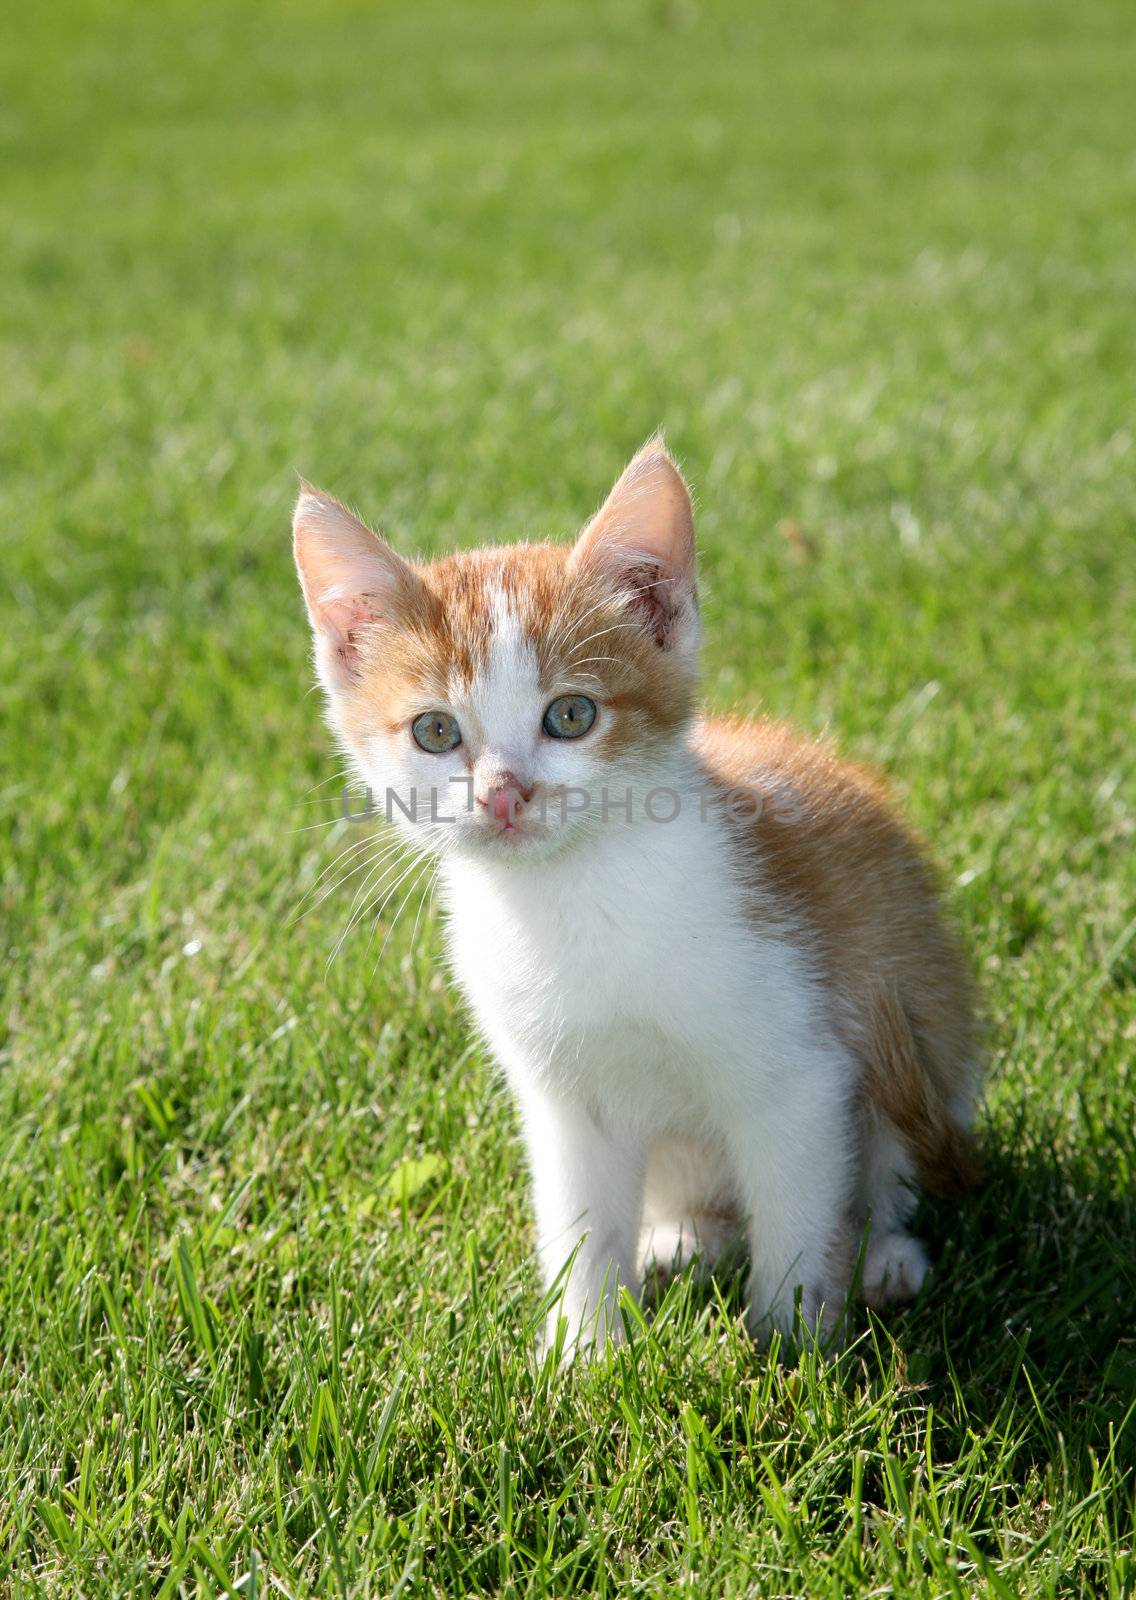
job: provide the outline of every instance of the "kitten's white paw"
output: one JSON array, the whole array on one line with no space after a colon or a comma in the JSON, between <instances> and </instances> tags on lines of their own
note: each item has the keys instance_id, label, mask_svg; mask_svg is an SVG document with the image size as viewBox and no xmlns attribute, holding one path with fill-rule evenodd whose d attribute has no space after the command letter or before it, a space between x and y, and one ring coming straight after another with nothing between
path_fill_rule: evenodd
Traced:
<instances>
[{"instance_id":1,"label":"kitten's white paw","mask_svg":"<svg viewBox=\"0 0 1136 1600\"><path fill-rule=\"evenodd\" d=\"M656 1224L645 1230L640 1240L641 1276L645 1279L653 1278L661 1287L680 1274L702 1253L693 1223L689 1219L681 1222Z\"/></svg>"},{"instance_id":2,"label":"kitten's white paw","mask_svg":"<svg viewBox=\"0 0 1136 1600\"><path fill-rule=\"evenodd\" d=\"M861 1285L864 1302L875 1308L911 1299L919 1292L930 1269L930 1259L923 1243L906 1231L893 1231L870 1240L864 1261Z\"/></svg>"},{"instance_id":3,"label":"kitten's white paw","mask_svg":"<svg viewBox=\"0 0 1136 1600\"><path fill-rule=\"evenodd\" d=\"M696 1279L705 1281L717 1272L730 1273L745 1262L745 1242L741 1223L733 1212L700 1212L672 1221L654 1221L643 1229L639 1240L640 1280L656 1290L664 1288L675 1278L693 1266Z\"/></svg>"}]
</instances>

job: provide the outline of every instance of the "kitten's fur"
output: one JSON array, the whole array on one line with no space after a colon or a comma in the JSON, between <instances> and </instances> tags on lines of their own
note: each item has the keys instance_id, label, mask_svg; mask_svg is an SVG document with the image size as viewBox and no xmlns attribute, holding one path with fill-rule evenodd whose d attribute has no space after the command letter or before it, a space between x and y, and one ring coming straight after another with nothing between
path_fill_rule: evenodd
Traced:
<instances>
[{"instance_id":1,"label":"kitten's fur","mask_svg":"<svg viewBox=\"0 0 1136 1600\"><path fill-rule=\"evenodd\" d=\"M415 843L439 852L451 965L519 1104L533 1180L541 1267L549 1284L577 1250L561 1303L573 1340L618 1338L617 1285L641 1283L644 1249L666 1265L694 1249L711 1256L743 1228L750 1257L749 1316L755 1331L792 1330L796 1292L807 1324L829 1326L845 1301L865 1228L860 1288L870 1303L913 1295L928 1270L925 1247L907 1231L918 1183L948 1193L972 1178L969 1130L980 1082L971 986L921 850L872 778L779 724L696 715L698 620L692 511L683 478L657 439L641 449L574 546L518 545L451 555L425 566L406 563L331 497L304 486L294 516L295 552L332 728L374 795L418 793L419 822L393 814ZM541 730L546 706L569 692L595 701L596 723L582 738L556 739ZM428 754L411 735L414 718L438 710L457 718L463 742L446 754Z\"/></svg>"}]
</instances>

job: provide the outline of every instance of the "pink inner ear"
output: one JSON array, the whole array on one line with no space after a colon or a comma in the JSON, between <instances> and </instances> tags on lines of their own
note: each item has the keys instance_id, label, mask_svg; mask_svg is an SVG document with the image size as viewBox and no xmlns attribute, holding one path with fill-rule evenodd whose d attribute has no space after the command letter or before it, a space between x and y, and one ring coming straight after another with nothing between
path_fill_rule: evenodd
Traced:
<instances>
[{"instance_id":1,"label":"pink inner ear","mask_svg":"<svg viewBox=\"0 0 1136 1600\"><path fill-rule=\"evenodd\" d=\"M361 633L368 627L382 621L382 614L373 595L361 594L356 596L338 598L328 602L316 604L317 625L324 634L346 674L353 675L358 663L358 644Z\"/></svg>"},{"instance_id":2,"label":"pink inner ear","mask_svg":"<svg viewBox=\"0 0 1136 1600\"><path fill-rule=\"evenodd\" d=\"M597 567L621 584L636 574L639 586L650 582L657 610L673 616L694 592L694 533L690 498L680 473L660 442L653 439L638 453L615 484L606 501L582 533L573 552L572 562ZM669 598L662 593L665 584L673 584ZM646 571L653 563L657 570L653 574Z\"/></svg>"},{"instance_id":3,"label":"pink inner ear","mask_svg":"<svg viewBox=\"0 0 1136 1600\"><path fill-rule=\"evenodd\" d=\"M681 609L678 591L682 581L664 567L662 563L646 558L640 561L631 561L620 570L621 587L628 597L632 608L645 623L658 645L665 648L673 639L679 620Z\"/></svg>"},{"instance_id":4,"label":"pink inner ear","mask_svg":"<svg viewBox=\"0 0 1136 1600\"><path fill-rule=\"evenodd\" d=\"M352 597L339 597L327 602L317 602L316 610L322 625L349 643L355 644L359 630L381 620L382 615L374 595L360 594Z\"/></svg>"}]
</instances>

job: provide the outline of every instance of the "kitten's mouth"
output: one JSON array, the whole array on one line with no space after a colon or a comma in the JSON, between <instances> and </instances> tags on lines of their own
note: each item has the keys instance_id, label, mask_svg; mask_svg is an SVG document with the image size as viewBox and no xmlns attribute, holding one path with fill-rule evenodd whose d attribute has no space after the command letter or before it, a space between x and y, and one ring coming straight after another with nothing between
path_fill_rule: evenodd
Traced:
<instances>
[{"instance_id":1,"label":"kitten's mouth","mask_svg":"<svg viewBox=\"0 0 1136 1600\"><path fill-rule=\"evenodd\" d=\"M562 832L537 815L522 815L511 820L507 826L501 821L482 819L482 825L469 830L471 844L480 854L499 859L518 859L545 851L559 842Z\"/></svg>"},{"instance_id":2,"label":"kitten's mouth","mask_svg":"<svg viewBox=\"0 0 1136 1600\"><path fill-rule=\"evenodd\" d=\"M507 851L520 850L538 841L548 831L537 824L533 824L522 819L491 825L480 830L480 837L494 847Z\"/></svg>"}]
</instances>

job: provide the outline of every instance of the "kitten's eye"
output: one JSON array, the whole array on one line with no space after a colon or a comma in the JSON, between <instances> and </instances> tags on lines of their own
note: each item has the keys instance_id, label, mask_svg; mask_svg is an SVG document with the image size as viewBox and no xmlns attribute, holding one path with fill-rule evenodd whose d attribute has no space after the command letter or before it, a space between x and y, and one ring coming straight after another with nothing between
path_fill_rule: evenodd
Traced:
<instances>
[{"instance_id":1,"label":"kitten's eye","mask_svg":"<svg viewBox=\"0 0 1136 1600\"><path fill-rule=\"evenodd\" d=\"M461 744L462 738L458 722L451 714L440 711L428 711L415 718L411 726L412 735L419 747L430 753L446 753Z\"/></svg>"},{"instance_id":2,"label":"kitten's eye","mask_svg":"<svg viewBox=\"0 0 1136 1600\"><path fill-rule=\"evenodd\" d=\"M553 701L545 711L542 725L545 733L554 738L563 739L577 738L588 732L595 720L597 709L593 701L583 695L565 695Z\"/></svg>"}]
</instances>

